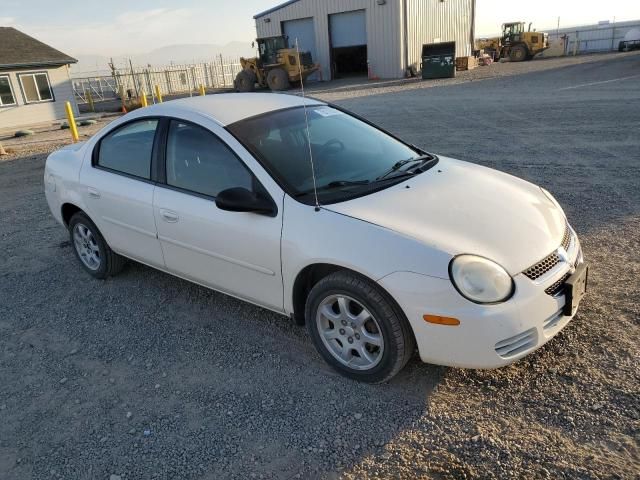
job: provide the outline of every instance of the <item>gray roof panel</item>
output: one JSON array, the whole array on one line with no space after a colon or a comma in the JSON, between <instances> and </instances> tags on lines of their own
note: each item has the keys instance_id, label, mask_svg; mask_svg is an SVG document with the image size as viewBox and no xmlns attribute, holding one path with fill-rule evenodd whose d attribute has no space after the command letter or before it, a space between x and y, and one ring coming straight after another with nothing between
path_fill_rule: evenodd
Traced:
<instances>
[{"instance_id":1,"label":"gray roof panel","mask_svg":"<svg viewBox=\"0 0 640 480\"><path fill-rule=\"evenodd\" d=\"M73 63L77 63L77 60L32 37L21 32L12 27L0 27L0 68L9 68L34 67L52 65L61 65Z\"/></svg>"}]
</instances>

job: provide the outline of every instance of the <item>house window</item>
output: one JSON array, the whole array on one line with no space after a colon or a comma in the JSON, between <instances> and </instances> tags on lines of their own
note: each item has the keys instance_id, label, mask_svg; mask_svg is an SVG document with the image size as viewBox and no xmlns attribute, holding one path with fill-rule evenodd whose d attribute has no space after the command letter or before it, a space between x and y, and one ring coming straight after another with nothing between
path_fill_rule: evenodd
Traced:
<instances>
[{"instance_id":1,"label":"house window","mask_svg":"<svg viewBox=\"0 0 640 480\"><path fill-rule=\"evenodd\" d=\"M25 102L28 103L48 101L53 101L53 95L47 73L43 72L42 73L24 74L20 74L19 76L25 98Z\"/></svg>"},{"instance_id":2,"label":"house window","mask_svg":"<svg viewBox=\"0 0 640 480\"><path fill-rule=\"evenodd\" d=\"M0 78L0 107L3 106L15 105L16 103L14 94L12 89L10 80L8 75L2 75Z\"/></svg>"}]
</instances>

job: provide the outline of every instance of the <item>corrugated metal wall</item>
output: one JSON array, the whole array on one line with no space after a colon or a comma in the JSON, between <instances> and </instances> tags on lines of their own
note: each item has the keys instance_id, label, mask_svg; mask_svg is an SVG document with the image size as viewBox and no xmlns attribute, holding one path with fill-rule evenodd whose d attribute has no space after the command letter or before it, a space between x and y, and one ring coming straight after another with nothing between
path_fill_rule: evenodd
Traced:
<instances>
[{"instance_id":1,"label":"corrugated metal wall","mask_svg":"<svg viewBox=\"0 0 640 480\"><path fill-rule=\"evenodd\" d=\"M577 54L584 53L609 51L618 49L619 42L623 40L626 33L633 28L640 28L640 20L598 25L590 25L548 30L550 42L566 34L567 38L566 54L572 55L575 50Z\"/></svg>"},{"instance_id":2,"label":"corrugated metal wall","mask_svg":"<svg viewBox=\"0 0 640 480\"><path fill-rule=\"evenodd\" d=\"M421 60L422 45L427 43L456 41L456 56L470 56L472 51L471 40L473 36L474 8L475 0L406 0L407 4L408 42L408 55L409 65L414 65L418 70Z\"/></svg>"},{"instance_id":3,"label":"corrugated metal wall","mask_svg":"<svg viewBox=\"0 0 640 480\"><path fill-rule=\"evenodd\" d=\"M367 51L371 70L373 75L383 78L395 78L402 77L404 73L402 49L402 32L400 28L401 0L389 0L383 5L378 5L377 0L300 0L256 19L256 28L258 37L281 35L281 22L286 20L313 17L316 37L317 58L313 60L320 63L322 68L322 77L326 80L330 79L330 60L328 15L335 13L366 9ZM269 22L264 21L269 18Z\"/></svg>"}]
</instances>

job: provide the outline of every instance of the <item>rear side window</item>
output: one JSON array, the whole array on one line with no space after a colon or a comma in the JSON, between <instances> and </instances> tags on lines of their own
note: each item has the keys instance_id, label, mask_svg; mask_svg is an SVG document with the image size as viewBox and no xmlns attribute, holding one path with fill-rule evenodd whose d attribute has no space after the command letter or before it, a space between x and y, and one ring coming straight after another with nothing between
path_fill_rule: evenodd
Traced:
<instances>
[{"instance_id":1,"label":"rear side window","mask_svg":"<svg viewBox=\"0 0 640 480\"><path fill-rule=\"evenodd\" d=\"M212 133L200 127L189 123L173 120L170 124L167 141L166 160L166 176L168 185L205 195L215 197L222 190L235 187L243 187L252 191L253 178L249 171L221 140Z\"/></svg>"},{"instance_id":2,"label":"rear side window","mask_svg":"<svg viewBox=\"0 0 640 480\"><path fill-rule=\"evenodd\" d=\"M146 179L150 179L151 161L154 139L158 123L158 120L140 120L128 124L110 133L101 140L99 150L97 165L127 174Z\"/></svg>"}]
</instances>

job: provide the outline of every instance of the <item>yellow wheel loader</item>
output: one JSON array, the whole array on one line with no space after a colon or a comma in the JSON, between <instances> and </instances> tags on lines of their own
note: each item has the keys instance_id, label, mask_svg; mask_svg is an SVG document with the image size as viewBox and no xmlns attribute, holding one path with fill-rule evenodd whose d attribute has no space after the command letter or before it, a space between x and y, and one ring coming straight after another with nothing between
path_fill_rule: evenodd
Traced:
<instances>
[{"instance_id":1,"label":"yellow wheel loader","mask_svg":"<svg viewBox=\"0 0 640 480\"><path fill-rule=\"evenodd\" d=\"M535 55L549 48L548 33L542 32L531 31L531 22L526 32L524 22L510 22L502 25L502 37L480 39L476 41L476 50L482 50L492 56L495 61L501 58L509 58L511 61L516 62L532 59Z\"/></svg>"},{"instance_id":2,"label":"yellow wheel loader","mask_svg":"<svg viewBox=\"0 0 640 480\"><path fill-rule=\"evenodd\" d=\"M288 90L292 83L297 83L304 80L319 69L319 65L313 63L310 52L299 52L294 48L289 48L287 36L272 37L257 39L259 55L258 57L240 59L242 69L237 75L234 83L237 91L242 92L252 92L257 85L263 88L267 87L274 91Z\"/></svg>"}]
</instances>

